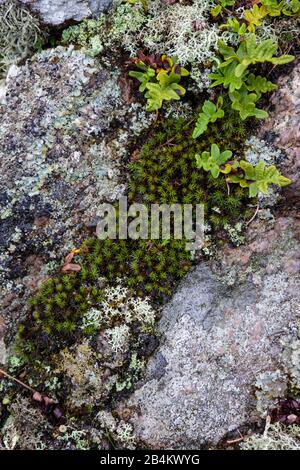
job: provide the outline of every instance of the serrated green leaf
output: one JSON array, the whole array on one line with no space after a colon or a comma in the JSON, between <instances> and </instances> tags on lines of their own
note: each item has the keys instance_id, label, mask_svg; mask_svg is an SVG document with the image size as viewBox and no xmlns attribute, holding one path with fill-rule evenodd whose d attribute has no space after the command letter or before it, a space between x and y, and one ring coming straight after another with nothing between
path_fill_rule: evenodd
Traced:
<instances>
[{"instance_id":1,"label":"serrated green leaf","mask_svg":"<svg viewBox=\"0 0 300 470\"><path fill-rule=\"evenodd\" d=\"M236 66L235 71L235 76L239 78L243 75L246 70L248 66L248 64L240 63L240 64Z\"/></svg>"},{"instance_id":2,"label":"serrated green leaf","mask_svg":"<svg viewBox=\"0 0 300 470\"><path fill-rule=\"evenodd\" d=\"M255 166L250 163L246 161L242 160L240 163L240 168L244 171L244 176L238 175L237 177L233 176L228 177L227 180L232 183L238 183L242 187L249 187L249 197L255 197L259 192L264 194L268 194L268 186L271 184L275 184L279 186L285 186L291 183L289 179L281 175L278 170L275 166L271 166L266 168L265 162L261 161Z\"/></svg>"},{"instance_id":3,"label":"serrated green leaf","mask_svg":"<svg viewBox=\"0 0 300 470\"><path fill-rule=\"evenodd\" d=\"M196 138L203 134L207 129L208 125L211 121L213 124L216 120L224 117L224 111L216 106L213 102L206 100L203 105L202 110L198 117L192 136ZM218 101L218 106L221 106L223 101Z\"/></svg>"},{"instance_id":4,"label":"serrated green leaf","mask_svg":"<svg viewBox=\"0 0 300 470\"><path fill-rule=\"evenodd\" d=\"M269 81L264 77L260 76L256 76L252 73L247 76L246 82L246 86L249 92L250 91L255 91L256 94L261 95L262 93L266 93L274 90L277 89L277 85L272 83L273 82Z\"/></svg>"}]
</instances>

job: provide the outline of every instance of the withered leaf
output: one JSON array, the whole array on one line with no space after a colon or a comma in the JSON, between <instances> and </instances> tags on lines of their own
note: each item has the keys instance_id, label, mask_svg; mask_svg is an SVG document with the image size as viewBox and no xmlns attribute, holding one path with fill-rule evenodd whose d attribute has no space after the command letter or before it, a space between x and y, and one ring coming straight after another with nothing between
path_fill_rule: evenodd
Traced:
<instances>
[{"instance_id":1,"label":"withered leaf","mask_svg":"<svg viewBox=\"0 0 300 470\"><path fill-rule=\"evenodd\" d=\"M64 273L69 272L67 271L75 272L79 272L81 270L81 266L77 264L72 263L68 263L63 266L61 271Z\"/></svg>"}]
</instances>

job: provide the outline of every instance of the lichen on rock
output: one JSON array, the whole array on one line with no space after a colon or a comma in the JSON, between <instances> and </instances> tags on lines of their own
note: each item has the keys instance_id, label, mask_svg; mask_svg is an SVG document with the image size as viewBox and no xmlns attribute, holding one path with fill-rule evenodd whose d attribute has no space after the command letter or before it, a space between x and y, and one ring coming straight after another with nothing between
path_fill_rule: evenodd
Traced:
<instances>
[{"instance_id":1,"label":"lichen on rock","mask_svg":"<svg viewBox=\"0 0 300 470\"><path fill-rule=\"evenodd\" d=\"M26 288L35 288L40 279L35 276L35 265L39 270L41 257L45 265L59 259L79 243L80 239L96 226L98 205L104 201L114 201L123 193L126 186L126 178L120 174L128 151L125 142L136 137L153 120L152 116L147 116L141 105L135 104L128 107L123 103L118 81L119 71L105 69L95 60L73 49L59 47L54 50L48 50L37 55L25 65L17 69L8 79L6 101L1 110L2 121L0 134L1 148L1 213L1 268L2 296L14 295L15 290L26 292ZM47 267L42 277L47 276ZM23 277L22 287L18 282Z\"/></svg>"},{"instance_id":2,"label":"lichen on rock","mask_svg":"<svg viewBox=\"0 0 300 470\"><path fill-rule=\"evenodd\" d=\"M0 1L0 17L11 21L16 15L16 23L2 21L0 35L0 64L7 77L0 85L0 277L1 287L0 342L0 449L68 450L153 448L158 449L191 449L224 447L242 441L240 449L272 449L299 448L299 428L288 426L300 420L299 318L300 272L299 217L295 195L298 187L299 165L298 133L299 125L298 99L299 63L278 78L279 90L262 98L263 108L270 108L269 118L261 125L254 119L252 97L276 88L263 77L277 78L285 69L273 68L255 54L264 40L271 55L278 45L281 51L297 52L298 36L289 37L298 21L296 17L271 17L257 25L243 17L249 2L233 13L235 6L229 5L213 17L214 0L173 1L45 0ZM186 249L185 240L98 239L95 232L102 213L101 202L110 202L116 210L118 197L127 194L129 203L152 204L204 204L204 247L192 256ZM236 47L246 43L253 63L261 75L243 84L238 81L249 73L236 57L227 57L236 69L228 84L211 89L211 72L222 72L222 58L235 53L218 39ZM241 160L245 159L252 164L274 165L293 180L291 187L249 199L248 187L256 180L260 191L267 190L270 182L283 186L289 182L284 178L278 183L260 167L246 178ZM198 164L194 155L208 153L214 146L231 155L224 165L217 164L219 177ZM145 110L144 85L166 97L155 114ZM192 133L204 107L224 113L224 119L206 115L207 128L196 140ZM247 95L239 110L233 108L227 85ZM298 415L280 417L281 403L288 402ZM243 106L251 114L251 120L240 119ZM236 26L227 28L222 24L231 18ZM293 56L284 56L281 65L291 61ZM181 78L181 65L186 65L185 78ZM281 424L270 423L277 413ZM245 31L233 32L234 27L244 27ZM49 41L42 41L47 28ZM268 115L258 110L257 118ZM249 33L256 29L256 38Z\"/></svg>"},{"instance_id":3,"label":"lichen on rock","mask_svg":"<svg viewBox=\"0 0 300 470\"><path fill-rule=\"evenodd\" d=\"M176 448L196 448L200 445L217 444L226 434L259 417L255 396L255 385L261 373L281 370L282 381L273 393L273 398L284 395L286 388L284 365L280 362L280 355L283 351L280 339L283 335L288 323L296 324L299 320L299 275L290 272L289 256L299 250L299 243L293 234L293 220L284 220L285 225L278 224L271 230L265 232L263 240L251 241L240 249L231 248L219 262L199 266L185 277L170 303L165 307L159 324L163 339L149 366L149 374L144 385L133 394L129 404L138 411L132 419L137 437L149 447ZM234 285L226 286L226 280L234 266L236 278ZM159 368L162 355L166 364L162 376ZM248 259L243 258L246 252L250 253ZM264 410L273 403L269 400ZM158 363L158 375L154 374Z\"/></svg>"},{"instance_id":4,"label":"lichen on rock","mask_svg":"<svg viewBox=\"0 0 300 470\"><path fill-rule=\"evenodd\" d=\"M42 21L47 24L52 25L60 25L70 20L80 21L105 11L108 11L112 4L112 0L34 0L20 0L20 2L31 7L33 11L39 14Z\"/></svg>"}]
</instances>

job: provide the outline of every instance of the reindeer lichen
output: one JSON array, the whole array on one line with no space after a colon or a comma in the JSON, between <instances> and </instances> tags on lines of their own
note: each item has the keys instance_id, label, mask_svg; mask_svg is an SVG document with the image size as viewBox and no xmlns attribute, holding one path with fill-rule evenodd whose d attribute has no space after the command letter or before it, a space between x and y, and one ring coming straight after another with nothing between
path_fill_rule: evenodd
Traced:
<instances>
[{"instance_id":1,"label":"reindeer lichen","mask_svg":"<svg viewBox=\"0 0 300 470\"><path fill-rule=\"evenodd\" d=\"M5 75L10 65L18 63L26 58L31 53L36 49L45 33L41 28L38 19L31 15L31 14L27 9L20 6L13 0L9 0L0 4L0 77Z\"/></svg>"}]
</instances>

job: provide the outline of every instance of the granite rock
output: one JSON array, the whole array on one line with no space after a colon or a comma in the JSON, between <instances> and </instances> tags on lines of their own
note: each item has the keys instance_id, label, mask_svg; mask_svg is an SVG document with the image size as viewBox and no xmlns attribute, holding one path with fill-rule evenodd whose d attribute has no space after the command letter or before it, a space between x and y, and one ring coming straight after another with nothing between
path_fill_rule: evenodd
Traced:
<instances>
[{"instance_id":1,"label":"granite rock","mask_svg":"<svg viewBox=\"0 0 300 470\"><path fill-rule=\"evenodd\" d=\"M286 391L287 374L281 356L283 352L282 340L300 321L300 280L299 269L294 270L294 261L299 260L300 249L298 227L293 218L285 218L278 221L271 230L259 219L257 235L253 236L254 227L249 230L247 245L238 249L227 247L218 261L201 264L188 274L169 303L163 310L159 327L162 339L160 346L148 365L145 381L129 400L133 413L132 421L138 439L149 448L196 449L200 446L215 445L225 436L237 430L246 423L253 423L261 418L277 393ZM256 390L257 380L261 378L259 385L267 381L275 388L280 374L281 390Z\"/></svg>"},{"instance_id":2,"label":"granite rock","mask_svg":"<svg viewBox=\"0 0 300 470\"><path fill-rule=\"evenodd\" d=\"M271 142L285 154L285 158L282 162L280 166L282 173L293 181L292 185L288 187L285 193L286 198L295 206L300 207L300 200L299 196L300 190L300 89L299 85L300 79L300 63L298 62L294 67L290 74L281 76L278 81L278 90L272 94L270 102L271 111L269 117L262 127L259 135L266 140Z\"/></svg>"},{"instance_id":3,"label":"granite rock","mask_svg":"<svg viewBox=\"0 0 300 470\"><path fill-rule=\"evenodd\" d=\"M1 123L0 132L0 277L2 300L13 295L5 310L5 320L12 326L20 316L28 295L32 294L43 279L59 268L64 257L72 248L77 247L84 238L94 233L98 218L99 204L104 201L113 203L126 189L126 174L123 163L130 148L126 143L149 125L149 119L142 105L134 103L130 105L123 102L118 70L104 68L99 62L72 48L59 48L39 53L21 67L14 66L13 73L9 72L6 87L5 103L0 108Z\"/></svg>"},{"instance_id":4,"label":"granite rock","mask_svg":"<svg viewBox=\"0 0 300 470\"><path fill-rule=\"evenodd\" d=\"M45 24L56 26L72 20L75 21L80 21L86 18L108 11L114 1L110 0L18 0L22 3L29 6L33 12L37 13Z\"/></svg>"}]
</instances>

